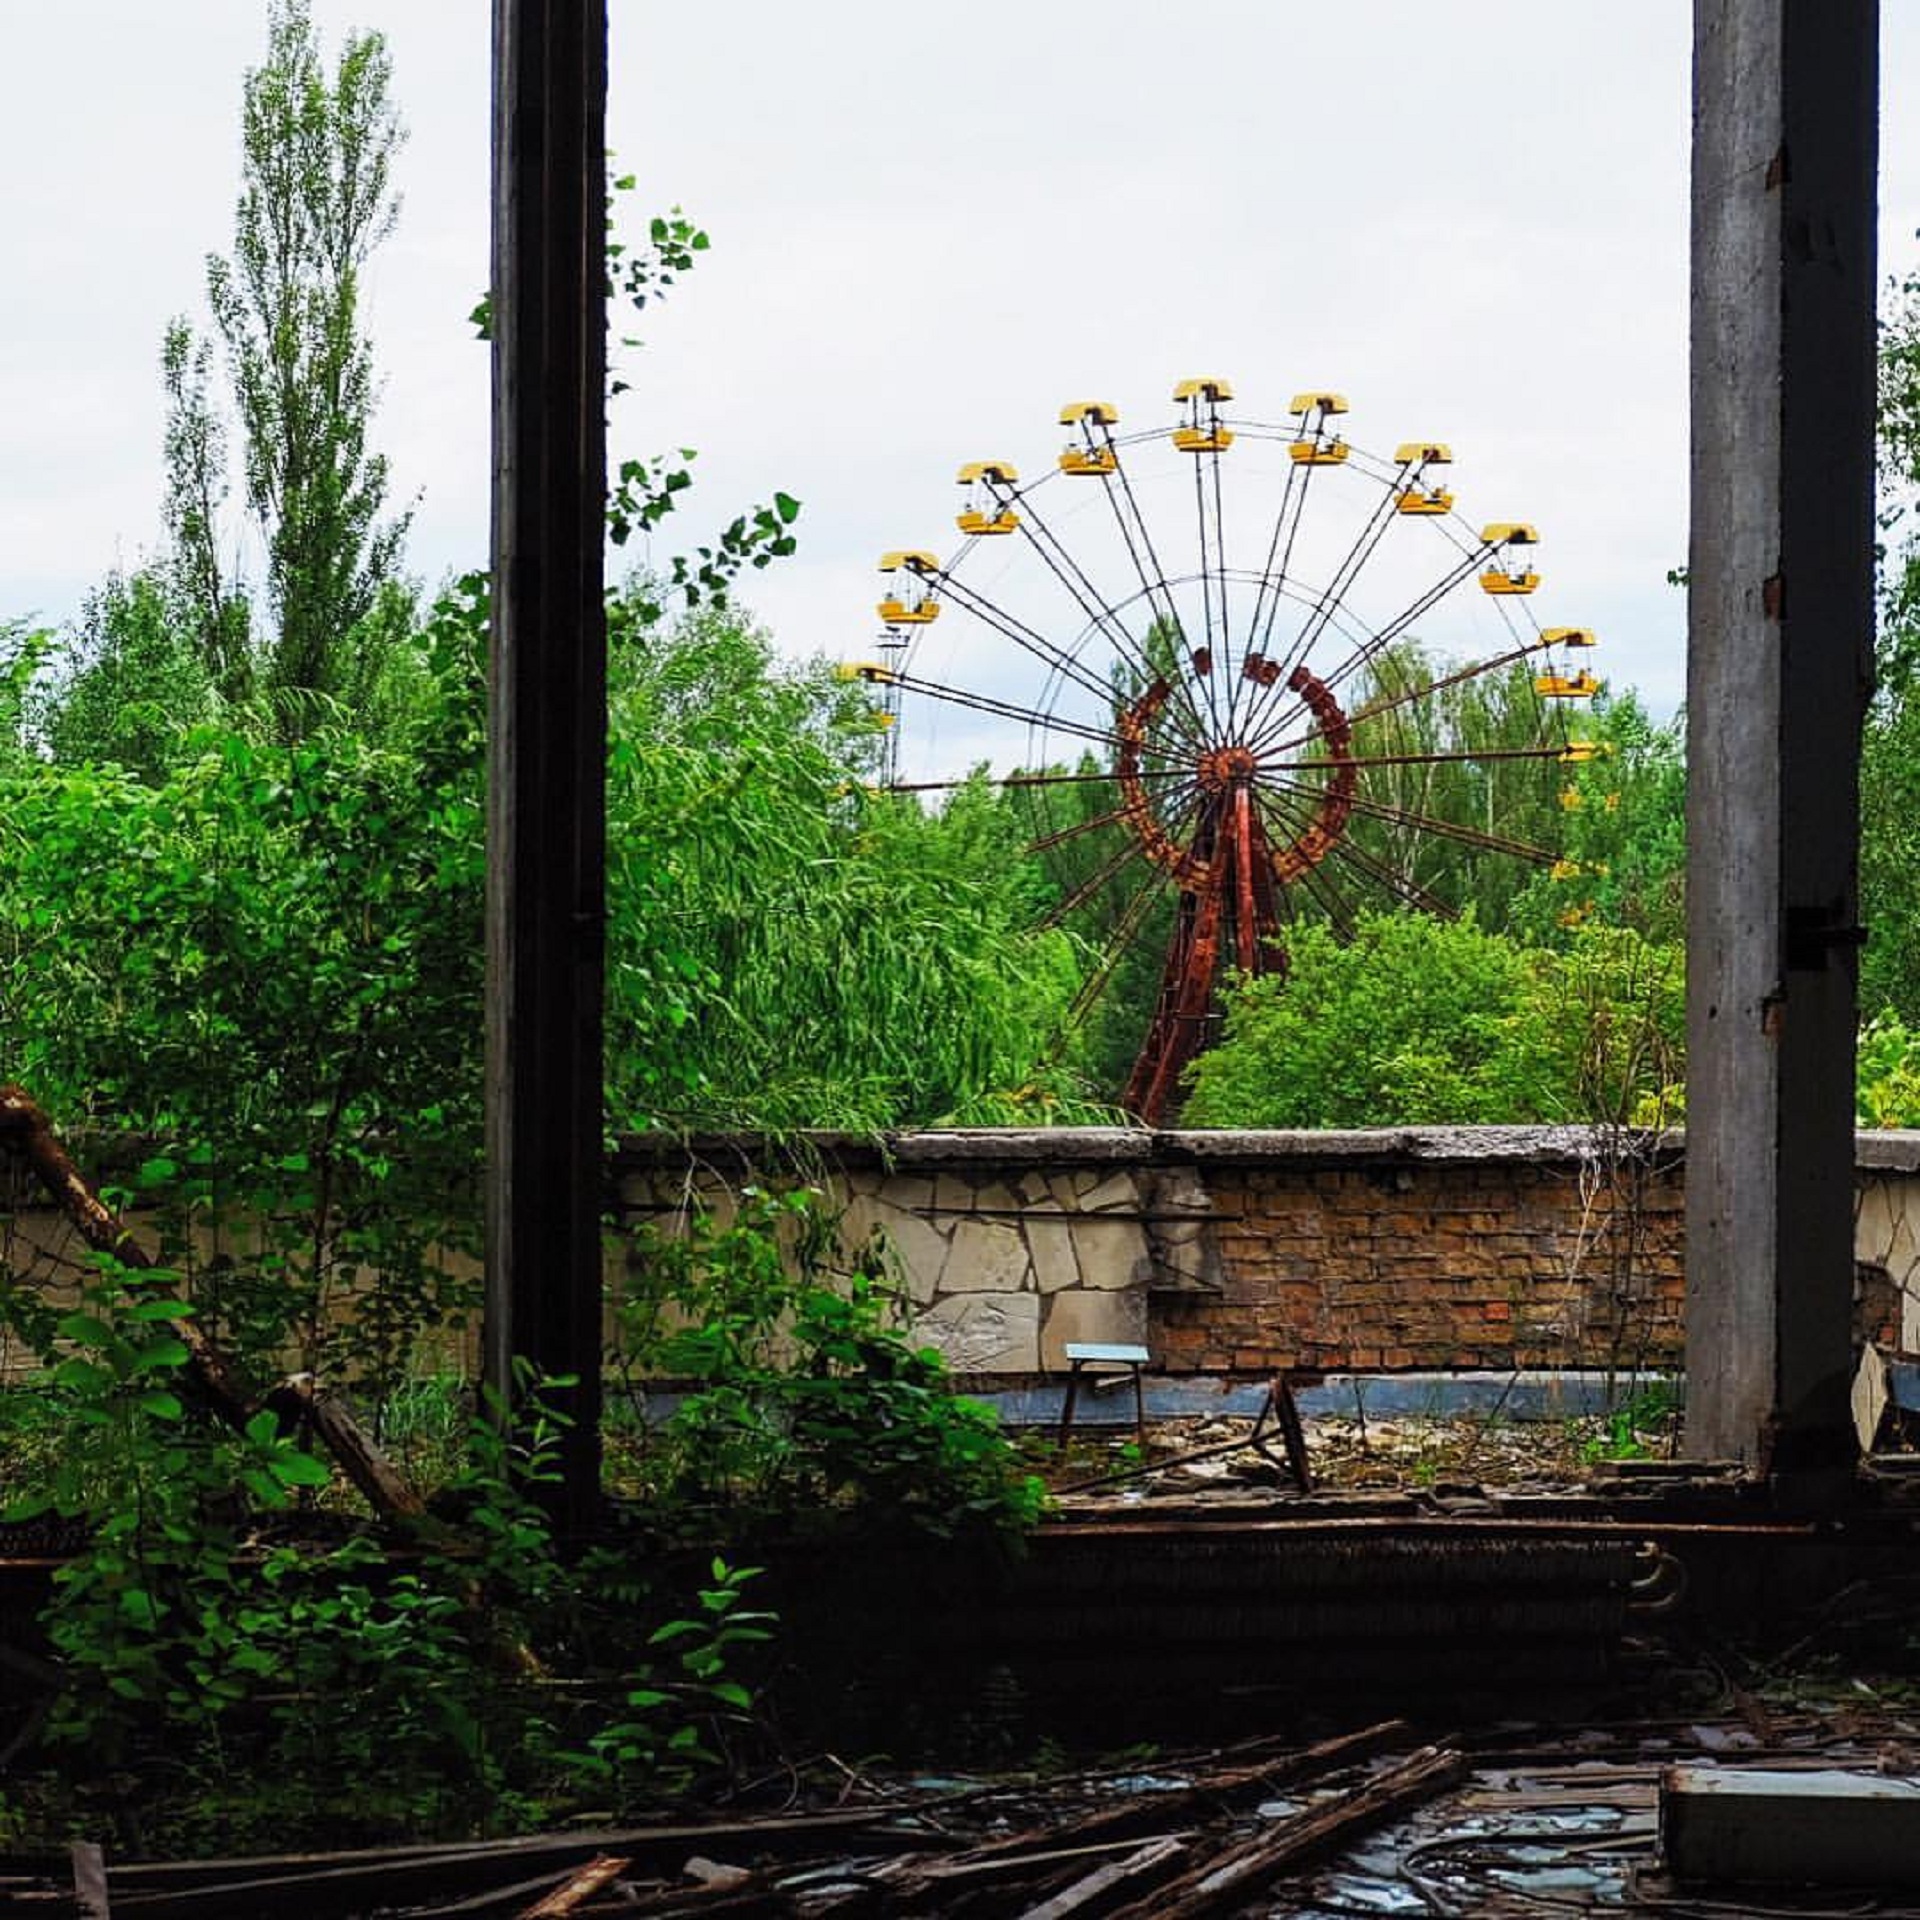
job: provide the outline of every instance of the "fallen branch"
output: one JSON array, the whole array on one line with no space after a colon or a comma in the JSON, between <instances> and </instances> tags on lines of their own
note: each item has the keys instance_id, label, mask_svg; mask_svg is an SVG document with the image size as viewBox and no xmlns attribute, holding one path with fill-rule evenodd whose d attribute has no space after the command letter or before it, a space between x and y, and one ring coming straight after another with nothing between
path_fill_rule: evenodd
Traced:
<instances>
[{"instance_id":1,"label":"fallen branch","mask_svg":"<svg viewBox=\"0 0 1920 1920\"><path fill-rule=\"evenodd\" d=\"M337 1397L316 1391L310 1382L290 1381L258 1404L218 1348L190 1316L163 1323L187 1350L186 1383L198 1400L240 1432L263 1405L283 1413L290 1403L299 1407L351 1482L384 1519L415 1521L426 1511L420 1499ZM153 1271L158 1266L119 1216L109 1209L73 1163L41 1108L22 1087L0 1085L0 1137L14 1146L87 1245L138 1271Z\"/></svg>"}]
</instances>

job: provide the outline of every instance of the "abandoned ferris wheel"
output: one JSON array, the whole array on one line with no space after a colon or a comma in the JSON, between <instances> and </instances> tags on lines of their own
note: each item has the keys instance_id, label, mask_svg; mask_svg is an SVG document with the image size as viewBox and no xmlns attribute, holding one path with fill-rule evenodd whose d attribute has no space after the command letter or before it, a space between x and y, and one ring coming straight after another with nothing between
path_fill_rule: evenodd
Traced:
<instances>
[{"instance_id":1,"label":"abandoned ferris wheel","mask_svg":"<svg viewBox=\"0 0 1920 1920\"><path fill-rule=\"evenodd\" d=\"M1472 523L1456 507L1446 443L1407 441L1388 460L1366 454L1337 430L1348 402L1331 391L1296 394L1281 427L1237 417L1224 379L1181 381L1171 423L1123 434L1111 403L1073 401L1058 416L1070 437L1051 468L1029 483L1004 459L962 465L957 552L900 549L882 556L880 657L841 670L876 687L888 733L886 784L922 793L952 780L901 777L921 748L1005 760L1010 731L1026 728L1021 770L1001 776L1034 806L1034 849L1064 863L1061 918L1117 882L1130 889L1078 1005L1092 1004L1125 950L1149 925L1168 929L1157 1002L1122 1100L1144 1123L1157 1125L1215 1021L1221 973L1284 971L1288 923L1315 916L1345 931L1368 900L1448 913L1447 859L1524 860L1578 878L1543 840L1567 769L1602 751L1570 730L1568 713L1600 686L1585 664L1594 633L1535 619L1537 530L1523 521Z\"/></svg>"}]
</instances>

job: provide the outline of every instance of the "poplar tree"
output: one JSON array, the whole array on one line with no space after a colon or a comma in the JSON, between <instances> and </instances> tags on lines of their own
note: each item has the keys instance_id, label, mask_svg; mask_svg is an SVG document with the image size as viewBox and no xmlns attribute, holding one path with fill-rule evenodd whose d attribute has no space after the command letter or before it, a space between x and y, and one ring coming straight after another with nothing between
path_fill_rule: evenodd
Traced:
<instances>
[{"instance_id":1,"label":"poplar tree","mask_svg":"<svg viewBox=\"0 0 1920 1920\"><path fill-rule=\"evenodd\" d=\"M170 523L209 669L229 695L308 691L353 696L377 673L382 589L397 569L408 516L385 517L389 467L368 439L378 389L360 312L361 278L368 257L394 229L400 207L390 171L404 132L390 97L391 61L379 34L349 34L329 74L304 0L272 0L267 58L245 77L242 116L242 172L232 252L207 259L208 301L227 360L242 448L245 498L262 532L272 639L250 647L232 608L234 589L219 570L213 521L221 487L222 445L206 393L206 361L181 322L168 335ZM299 703L281 700L281 711L297 720Z\"/></svg>"}]
</instances>

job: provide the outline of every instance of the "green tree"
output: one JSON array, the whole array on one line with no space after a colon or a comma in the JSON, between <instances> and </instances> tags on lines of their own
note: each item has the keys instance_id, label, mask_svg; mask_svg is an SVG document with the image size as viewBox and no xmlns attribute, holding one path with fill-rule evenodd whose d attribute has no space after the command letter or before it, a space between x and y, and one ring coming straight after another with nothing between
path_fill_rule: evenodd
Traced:
<instances>
[{"instance_id":1,"label":"green tree","mask_svg":"<svg viewBox=\"0 0 1920 1920\"><path fill-rule=\"evenodd\" d=\"M278 630L255 664L266 691L359 696L377 673L387 624L368 620L399 562L408 516L382 520L390 481L387 462L368 442L377 389L360 310L361 271L399 216L390 168L404 133L389 95L392 64L378 34L349 35L329 76L304 0L272 0L267 59L246 75L242 113L242 179L231 255L208 257L209 305L226 353L242 440L246 498L265 540L267 594ZM214 525L221 449L206 392L208 362L178 321L167 338L169 511L178 568L191 585L210 669L228 694L244 691L243 653L236 649L232 596L218 569ZM288 725L300 725L298 701L281 705Z\"/></svg>"},{"instance_id":2,"label":"green tree","mask_svg":"<svg viewBox=\"0 0 1920 1920\"><path fill-rule=\"evenodd\" d=\"M1568 928L1615 925L1634 929L1656 944L1678 944L1685 934L1685 791L1684 722L1677 718L1664 726L1653 723L1634 689L1596 695L1585 735L1600 743L1600 756L1581 764L1559 768L1558 815L1552 842L1565 863L1549 871L1533 870L1504 917L1508 929L1546 944L1566 945Z\"/></svg>"},{"instance_id":3,"label":"green tree","mask_svg":"<svg viewBox=\"0 0 1920 1920\"><path fill-rule=\"evenodd\" d=\"M1911 934L1920 921L1920 709L1920 542L1914 534L1913 512L1920 495L1920 273L1910 273L1898 286L1882 323L1879 358L1879 514L1883 540L1876 661L1877 683L1862 739L1860 881L1863 919L1870 936L1862 957L1860 999L1866 1014L1890 1013L1902 1025L1920 1025L1920 955Z\"/></svg>"},{"instance_id":4,"label":"green tree","mask_svg":"<svg viewBox=\"0 0 1920 1920\"><path fill-rule=\"evenodd\" d=\"M1037 875L1019 856L1016 826L986 789L961 792L939 814L867 790L878 734L861 690L834 682L823 667L779 667L768 638L724 604L703 604L678 622L632 630L613 653L609 807L609 1077L614 1116L620 1124L885 1127L983 1115L989 1103L1023 1094L1038 1113L1065 1083L1028 1084L1075 988L1078 947L1066 934L1041 929Z\"/></svg>"},{"instance_id":5,"label":"green tree","mask_svg":"<svg viewBox=\"0 0 1920 1920\"><path fill-rule=\"evenodd\" d=\"M65 668L33 698L36 731L56 761L69 765L113 762L150 784L162 781L191 731L211 718L217 701L204 656L179 618L171 581L161 570L147 567L126 575L114 574L88 597L76 629L64 641Z\"/></svg>"},{"instance_id":6,"label":"green tree","mask_svg":"<svg viewBox=\"0 0 1920 1920\"><path fill-rule=\"evenodd\" d=\"M171 596L214 686L229 700L244 699L251 687L250 611L245 593L221 556L221 511L229 491L227 428L212 395L212 343L195 340L185 320L176 318L168 327L162 350L163 383L169 401L162 450L167 489L162 509L170 543L168 571Z\"/></svg>"},{"instance_id":7,"label":"green tree","mask_svg":"<svg viewBox=\"0 0 1920 1920\"><path fill-rule=\"evenodd\" d=\"M1230 992L1225 1039L1196 1064L1187 1118L1197 1125L1302 1127L1626 1120L1680 1080L1684 1036L1683 975L1676 950L1651 946L1629 929L1583 929L1565 954L1519 943L1476 926L1402 912L1363 915L1347 941L1322 924L1297 930L1290 973L1245 982Z\"/></svg>"}]
</instances>

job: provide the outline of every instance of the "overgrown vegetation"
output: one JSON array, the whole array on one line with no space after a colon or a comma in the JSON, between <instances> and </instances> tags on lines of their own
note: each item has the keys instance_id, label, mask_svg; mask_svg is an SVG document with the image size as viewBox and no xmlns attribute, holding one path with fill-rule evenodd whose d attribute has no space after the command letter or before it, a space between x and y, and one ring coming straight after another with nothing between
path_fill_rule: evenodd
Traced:
<instances>
[{"instance_id":1,"label":"overgrown vegetation","mask_svg":"<svg viewBox=\"0 0 1920 1920\"><path fill-rule=\"evenodd\" d=\"M618 1362L640 1419L635 1490L654 1513L704 1512L730 1538L787 1538L857 1528L875 1539L915 1535L1015 1544L1040 1513L1042 1484L1015 1469L991 1411L952 1393L939 1353L911 1344L882 1241L846 1248L833 1215L806 1189L783 1194L751 1189L726 1223L698 1213L676 1233L645 1223L633 1241L629 1286L619 1308ZM662 1380L680 1389L672 1414L654 1428L643 1416Z\"/></svg>"},{"instance_id":2,"label":"overgrown vegetation","mask_svg":"<svg viewBox=\"0 0 1920 1920\"><path fill-rule=\"evenodd\" d=\"M196 1313L176 1274L98 1260L75 1306L62 1312L16 1284L0 1293L0 1320L39 1355L40 1373L0 1399L0 1457L10 1464L6 1519L52 1512L86 1524L86 1545L60 1569L45 1628L61 1682L45 1699L36 1789L79 1821L111 1815L128 1845L179 1847L506 1830L587 1807L624 1812L683 1790L752 1733L756 1693L778 1641L741 1550L778 1562L794 1546L833 1541L842 1553L916 1534L1008 1550L1038 1515L1040 1492L986 1410L952 1394L939 1358L903 1336L876 1246L843 1248L834 1218L805 1190L747 1196L730 1226L637 1241L618 1351L649 1382L677 1378L687 1395L663 1425L626 1427L636 1500L588 1551L562 1552L539 1501L557 1437L533 1391L506 1405L468 1406L426 1519L400 1539L377 1539L353 1514L328 1469L268 1407L233 1433L197 1407L177 1326ZM37 1453L17 1444L28 1426L61 1442Z\"/></svg>"},{"instance_id":3,"label":"overgrown vegetation","mask_svg":"<svg viewBox=\"0 0 1920 1920\"><path fill-rule=\"evenodd\" d=\"M752 1652L769 1637L769 1616L746 1603L753 1569L662 1560L659 1534L563 1558L536 1496L553 1471L549 1427L515 1430L508 1409L474 1410L459 1471L437 1494L444 1515L399 1548L325 1513L289 1511L329 1484L329 1470L263 1411L236 1436L195 1412L178 1372L186 1350L166 1326L194 1312L163 1273L131 1272L103 1260L78 1309L37 1325L45 1372L7 1400L56 1425L69 1442L39 1488L13 1491L9 1518L51 1510L87 1522L88 1545L60 1568L45 1626L61 1679L45 1703L39 1743L48 1766L27 1791L55 1798L53 1820L113 1820L124 1847L228 1849L418 1833L502 1832L582 1803L623 1808L682 1789L751 1711Z\"/></svg>"}]
</instances>

